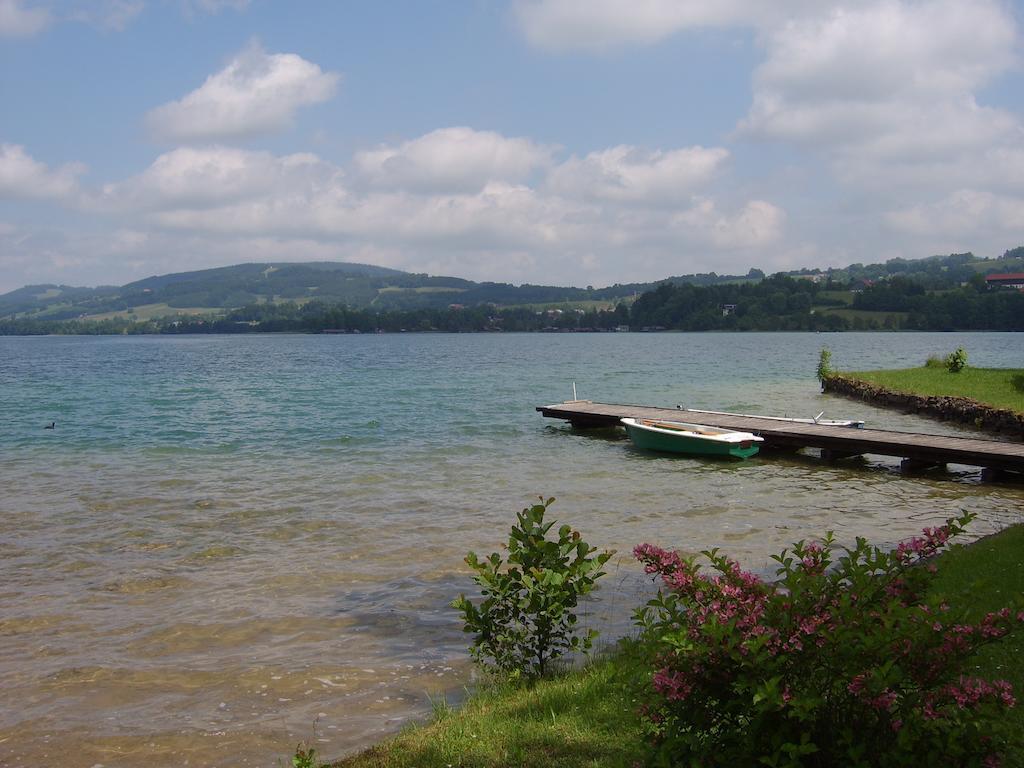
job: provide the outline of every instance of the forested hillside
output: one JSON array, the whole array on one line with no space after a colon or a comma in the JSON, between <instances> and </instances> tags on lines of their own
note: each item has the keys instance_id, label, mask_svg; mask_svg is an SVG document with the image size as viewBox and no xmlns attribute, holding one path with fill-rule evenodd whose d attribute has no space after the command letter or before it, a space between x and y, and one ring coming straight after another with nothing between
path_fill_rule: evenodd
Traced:
<instances>
[{"instance_id":1,"label":"forested hillside","mask_svg":"<svg viewBox=\"0 0 1024 768\"><path fill-rule=\"evenodd\" d=\"M1024 330L1024 292L987 286L985 274L1024 271L1024 246L995 259L978 259L967 253L912 261L898 259L867 266L853 265L843 270L804 270L767 277L755 268L743 276L685 275L651 283L582 288L474 282L457 278L417 275L359 264L251 264L150 278L123 286L86 289L40 286L25 288L0 297L0 334L77 333L170 333L478 331L729 330Z\"/></svg>"}]
</instances>

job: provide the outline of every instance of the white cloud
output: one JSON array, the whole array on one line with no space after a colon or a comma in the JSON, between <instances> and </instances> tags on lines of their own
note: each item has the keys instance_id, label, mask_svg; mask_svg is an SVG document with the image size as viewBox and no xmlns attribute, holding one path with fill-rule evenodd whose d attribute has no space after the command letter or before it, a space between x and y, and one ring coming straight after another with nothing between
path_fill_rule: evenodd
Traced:
<instances>
[{"instance_id":1,"label":"white cloud","mask_svg":"<svg viewBox=\"0 0 1024 768\"><path fill-rule=\"evenodd\" d=\"M123 31L136 17L142 13L146 6L145 0L92 0L87 3L82 3L78 9L72 11L67 18L71 20L87 24L102 30L113 31Z\"/></svg>"},{"instance_id":2,"label":"white cloud","mask_svg":"<svg viewBox=\"0 0 1024 768\"><path fill-rule=\"evenodd\" d=\"M911 206L891 213L887 218L890 225L901 232L928 237L943 236L965 242L978 241L983 237L990 239L993 235L1019 243L1024 237L1024 196L1011 196L994 194L988 191L972 189L960 189L936 202Z\"/></svg>"},{"instance_id":3,"label":"white cloud","mask_svg":"<svg viewBox=\"0 0 1024 768\"><path fill-rule=\"evenodd\" d=\"M250 5L250 0L181 0L184 9L187 14L197 10L206 13L215 14L227 8L239 11L246 9Z\"/></svg>"},{"instance_id":4,"label":"white cloud","mask_svg":"<svg viewBox=\"0 0 1024 768\"><path fill-rule=\"evenodd\" d=\"M934 176L940 167L955 168L965 153L980 153L999 146L1018 146L1023 135L1019 118L1004 110L978 105L976 90L1015 64L1019 42L1015 21L1004 5L993 0L936 0L924 4L884 0L834 10L825 15L791 21L765 34L766 59L754 74L754 99L749 113L740 125L740 135L816 147L828 153L843 180L858 182L880 181L880 186L908 183L922 175Z\"/></svg>"},{"instance_id":5,"label":"white cloud","mask_svg":"<svg viewBox=\"0 0 1024 768\"><path fill-rule=\"evenodd\" d=\"M490 181L520 182L527 179L534 170L548 165L555 148L541 146L522 138L507 138L491 131L477 131L467 127L452 127L437 130L397 146L383 146L355 155L355 166L375 186L441 191L477 191Z\"/></svg>"},{"instance_id":6,"label":"white cloud","mask_svg":"<svg viewBox=\"0 0 1024 768\"><path fill-rule=\"evenodd\" d=\"M748 269L755 252L774 247L783 235L786 214L774 204L759 200L742 201L723 207L700 190L710 185L728 153L721 149L695 147L659 150L616 147L554 165L554 150L526 140L464 128L446 129L353 158L355 174L312 154L281 155L226 146L182 147L163 153L139 174L84 193L77 188L72 167L55 171L31 159L21 147L4 147L0 188L73 203L77 209L108 220L106 251L125 270L187 268L168 261L188 251L191 267L257 258L256 252L245 254L238 243L262 243L259 258L358 258L405 269L446 273L478 279L588 283L660 278L680 271L679 259L693 259L685 271ZM102 260L102 249L88 236L34 239L35 247L46 251L49 265L83 273Z\"/></svg>"},{"instance_id":7,"label":"white cloud","mask_svg":"<svg viewBox=\"0 0 1024 768\"><path fill-rule=\"evenodd\" d=\"M142 174L122 182L107 185L91 201L98 209L111 211L217 209L225 205L276 195L283 198L317 189L337 171L326 166L315 155L299 154L277 157L265 152L250 151L227 147L193 148L183 147L161 155Z\"/></svg>"},{"instance_id":8,"label":"white cloud","mask_svg":"<svg viewBox=\"0 0 1024 768\"><path fill-rule=\"evenodd\" d=\"M759 69L755 79L761 87L783 89L790 98L799 101L831 100L856 103L884 101L909 96L916 100L967 92L1012 64L1015 33L1013 20L1003 5L987 0L933 0L924 4L883 0L836 9L824 17L793 20L769 34L767 60Z\"/></svg>"},{"instance_id":9,"label":"white cloud","mask_svg":"<svg viewBox=\"0 0 1024 768\"><path fill-rule=\"evenodd\" d=\"M655 44L688 29L728 26L758 27L799 14L827 8L834 3L830 0L719 0L712 2L705 0L518 0L512 8L515 20L527 39L536 46L552 50L585 50L598 51L621 46Z\"/></svg>"},{"instance_id":10,"label":"white cloud","mask_svg":"<svg viewBox=\"0 0 1024 768\"><path fill-rule=\"evenodd\" d=\"M641 201L657 205L670 205L689 198L697 188L701 187L712 179L729 154L727 150L720 148L693 147L667 151L646 151L636 147L620 145L579 158L573 157L554 169L548 180L549 187L557 193L573 197L600 199L612 201Z\"/></svg>"},{"instance_id":11,"label":"white cloud","mask_svg":"<svg viewBox=\"0 0 1024 768\"><path fill-rule=\"evenodd\" d=\"M294 54L268 54L254 43L229 62L225 68L207 78L203 85L179 100L160 106L148 113L146 120L151 133L159 139L178 142L197 142L225 140L279 132L289 126L299 108L329 100L333 95L340 77L337 73L323 72L320 67Z\"/></svg>"},{"instance_id":12,"label":"white cloud","mask_svg":"<svg viewBox=\"0 0 1024 768\"><path fill-rule=\"evenodd\" d=\"M85 168L81 163L72 163L53 169L31 157L21 145L0 143L0 198L68 200L78 193L78 184L77 177L84 172Z\"/></svg>"},{"instance_id":13,"label":"white cloud","mask_svg":"<svg viewBox=\"0 0 1024 768\"><path fill-rule=\"evenodd\" d=\"M49 11L41 7L26 7L21 0L0 0L0 37L28 37L36 34L51 23L52 17Z\"/></svg>"},{"instance_id":14,"label":"white cloud","mask_svg":"<svg viewBox=\"0 0 1024 768\"><path fill-rule=\"evenodd\" d=\"M728 250L769 246L781 238L786 218L785 211L767 201L755 200L747 203L738 211L731 215L719 211L713 201L702 201L692 209L676 215L672 220L672 226L691 231L717 248Z\"/></svg>"}]
</instances>

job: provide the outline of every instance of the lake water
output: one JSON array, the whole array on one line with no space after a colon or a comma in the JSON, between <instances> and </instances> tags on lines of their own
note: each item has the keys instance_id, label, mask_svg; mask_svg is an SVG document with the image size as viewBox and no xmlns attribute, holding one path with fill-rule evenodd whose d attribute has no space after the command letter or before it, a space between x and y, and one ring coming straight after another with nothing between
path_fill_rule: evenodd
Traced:
<instances>
[{"instance_id":1,"label":"lake water","mask_svg":"<svg viewBox=\"0 0 1024 768\"><path fill-rule=\"evenodd\" d=\"M1021 520L1022 486L981 484L976 471L954 467L948 476L901 477L894 459L830 466L803 455L728 463L644 454L609 433L583 434L536 414L534 407L570 398L574 381L581 397L603 401L867 419L869 426L950 434L959 428L821 395L814 374L820 347L829 345L838 368L912 367L963 344L977 366L1024 367L1024 334L850 334L458 335L0 338L0 764L82 766L275 765L302 738L332 759L372 742L430 711L430 696L457 699L471 677L464 636L449 600L473 586L462 559L468 549L487 553L501 546L516 511L541 494L558 497L550 514L579 528L588 542L620 551L588 614L611 635L629 631L624 618L640 598L643 581L627 553L644 540L689 551L718 545L756 569L786 543L834 529L841 541L860 534L888 544L965 509L978 512L977 534Z\"/></svg>"}]
</instances>

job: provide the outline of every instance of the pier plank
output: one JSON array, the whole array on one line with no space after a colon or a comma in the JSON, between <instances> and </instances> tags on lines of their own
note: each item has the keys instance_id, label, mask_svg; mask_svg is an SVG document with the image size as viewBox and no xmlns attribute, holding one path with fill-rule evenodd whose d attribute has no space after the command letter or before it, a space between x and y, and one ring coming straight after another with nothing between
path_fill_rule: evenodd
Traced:
<instances>
[{"instance_id":1,"label":"pier plank","mask_svg":"<svg viewBox=\"0 0 1024 768\"><path fill-rule=\"evenodd\" d=\"M698 422L705 425L750 432L765 439L765 448L818 448L836 455L874 454L895 457L921 464L944 464L951 463L1017 473L1024 472L1024 443L977 438L904 432L866 428L860 429L813 424L792 423L749 416L705 414L694 414L677 409L638 405L605 403L578 400L536 407L544 417L566 420L579 427L616 427L624 417Z\"/></svg>"}]
</instances>

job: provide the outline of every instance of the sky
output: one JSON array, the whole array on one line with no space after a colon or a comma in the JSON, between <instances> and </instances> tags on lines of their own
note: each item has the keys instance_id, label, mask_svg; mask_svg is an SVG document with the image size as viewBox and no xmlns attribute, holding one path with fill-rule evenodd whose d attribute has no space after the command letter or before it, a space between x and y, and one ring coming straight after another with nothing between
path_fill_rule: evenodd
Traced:
<instances>
[{"instance_id":1,"label":"sky","mask_svg":"<svg viewBox=\"0 0 1024 768\"><path fill-rule=\"evenodd\" d=\"M698 272L726 274L836 266L968 251L991 258L1024 243L1024 0L372 0L0 0L0 293L31 284L110 285L155 275L248 262L343 260L477 280L595 287Z\"/></svg>"}]
</instances>

